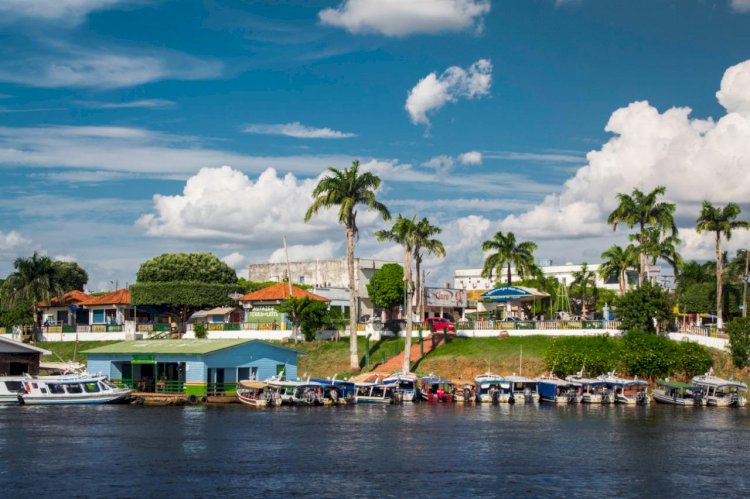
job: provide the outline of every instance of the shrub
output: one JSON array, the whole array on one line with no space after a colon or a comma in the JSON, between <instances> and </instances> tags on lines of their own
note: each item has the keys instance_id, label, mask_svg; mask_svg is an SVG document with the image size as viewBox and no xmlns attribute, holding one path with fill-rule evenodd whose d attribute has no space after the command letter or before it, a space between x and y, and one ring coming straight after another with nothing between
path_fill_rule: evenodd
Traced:
<instances>
[{"instance_id":1,"label":"shrub","mask_svg":"<svg viewBox=\"0 0 750 499\"><path fill-rule=\"evenodd\" d=\"M586 375L595 376L615 370L619 367L620 346L618 340L605 335L593 337L562 337L555 339L545 353L545 363L547 368L559 376L564 376L575 373L585 368Z\"/></svg>"},{"instance_id":2,"label":"shrub","mask_svg":"<svg viewBox=\"0 0 750 499\"><path fill-rule=\"evenodd\" d=\"M670 376L676 364L676 352L677 344L665 337L658 336L638 330L634 330L625 334L622 340L621 359L623 367L628 374L644 378L652 378Z\"/></svg>"},{"instance_id":3,"label":"shrub","mask_svg":"<svg viewBox=\"0 0 750 499\"><path fill-rule=\"evenodd\" d=\"M205 324L201 323L195 323L193 327L194 333L196 338L200 339L204 339L207 338L207 327Z\"/></svg>"},{"instance_id":4,"label":"shrub","mask_svg":"<svg viewBox=\"0 0 750 499\"><path fill-rule=\"evenodd\" d=\"M629 331L638 329L652 333L656 332L653 323L653 317L660 323L669 321L672 316L672 308L667 291L646 281L643 285L628 292L617 300L617 315L621 321L621 329Z\"/></svg>"},{"instance_id":5,"label":"shrub","mask_svg":"<svg viewBox=\"0 0 750 499\"><path fill-rule=\"evenodd\" d=\"M730 339L729 345L733 362L736 367L741 369L749 365L748 358L750 354L750 318L736 318L727 324L726 330Z\"/></svg>"},{"instance_id":6,"label":"shrub","mask_svg":"<svg viewBox=\"0 0 750 499\"><path fill-rule=\"evenodd\" d=\"M682 372L686 378L690 378L696 375L705 373L712 367L712 359L707 349L701 345L696 343L683 341L676 345L675 370L678 372Z\"/></svg>"}]
</instances>

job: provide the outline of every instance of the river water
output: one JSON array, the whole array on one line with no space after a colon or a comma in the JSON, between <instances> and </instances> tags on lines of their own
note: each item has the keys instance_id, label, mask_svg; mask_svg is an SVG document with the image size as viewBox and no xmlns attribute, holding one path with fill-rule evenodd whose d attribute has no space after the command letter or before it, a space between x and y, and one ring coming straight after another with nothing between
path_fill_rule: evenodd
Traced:
<instances>
[{"instance_id":1,"label":"river water","mask_svg":"<svg viewBox=\"0 0 750 499\"><path fill-rule=\"evenodd\" d=\"M141 497L247 496L281 497L308 495L335 497L421 496L425 497L562 496L577 497L750 496L747 464L750 460L750 409L687 408L653 405L649 407L520 405L476 406L415 404L401 407L364 405L332 408L281 408L270 410L256 410L241 406L136 407L132 406L0 407L0 497L136 496Z\"/></svg>"}]
</instances>

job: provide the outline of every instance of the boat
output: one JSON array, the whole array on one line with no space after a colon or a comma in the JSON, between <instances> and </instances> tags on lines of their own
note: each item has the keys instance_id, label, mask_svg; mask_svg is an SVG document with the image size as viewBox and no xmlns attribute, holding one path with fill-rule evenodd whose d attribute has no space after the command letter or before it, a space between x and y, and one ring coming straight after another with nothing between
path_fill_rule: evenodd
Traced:
<instances>
[{"instance_id":1,"label":"boat","mask_svg":"<svg viewBox=\"0 0 750 499\"><path fill-rule=\"evenodd\" d=\"M468 383L461 381L454 381L453 384L454 387L453 392L453 401L456 403L470 404L476 402L477 399L476 394L476 388L474 384Z\"/></svg>"},{"instance_id":2,"label":"boat","mask_svg":"<svg viewBox=\"0 0 750 499\"><path fill-rule=\"evenodd\" d=\"M421 378L420 398L432 403L442 402L441 403L453 403L453 383L433 375Z\"/></svg>"},{"instance_id":3,"label":"boat","mask_svg":"<svg viewBox=\"0 0 750 499\"><path fill-rule=\"evenodd\" d=\"M20 393L23 392L23 386L24 376L2 376L0 379L0 404L20 404Z\"/></svg>"},{"instance_id":4,"label":"boat","mask_svg":"<svg viewBox=\"0 0 750 499\"><path fill-rule=\"evenodd\" d=\"M295 381L288 381L272 378L267 381L268 385L277 392L283 405L290 405L293 403L293 399L296 389L300 386L301 382Z\"/></svg>"},{"instance_id":5,"label":"boat","mask_svg":"<svg viewBox=\"0 0 750 499\"><path fill-rule=\"evenodd\" d=\"M583 370L576 374L567 376L566 380L581 384L581 393L580 398L582 403L597 404L602 404L615 403L614 394L608 387L606 383L597 378L590 378L585 376Z\"/></svg>"},{"instance_id":6,"label":"boat","mask_svg":"<svg viewBox=\"0 0 750 499\"><path fill-rule=\"evenodd\" d=\"M649 397L647 392L648 382L636 378L634 379L627 379L616 376L615 372L610 372L597 378L606 384L607 388L610 390L614 397L614 401L619 404L634 405L647 405L649 402Z\"/></svg>"},{"instance_id":7,"label":"boat","mask_svg":"<svg viewBox=\"0 0 750 499\"><path fill-rule=\"evenodd\" d=\"M20 395L21 403L27 405L95 404L119 403L127 401L133 393L132 389L117 387L110 382L106 376L100 375L92 375L85 372L67 375L45 376L26 376L23 382L23 391Z\"/></svg>"},{"instance_id":8,"label":"boat","mask_svg":"<svg viewBox=\"0 0 750 499\"><path fill-rule=\"evenodd\" d=\"M351 404L356 402L356 394L355 383L341 380L336 380L336 376L331 379L312 378L308 381L320 383L323 391L323 405L338 405Z\"/></svg>"},{"instance_id":9,"label":"boat","mask_svg":"<svg viewBox=\"0 0 750 499\"><path fill-rule=\"evenodd\" d=\"M415 373L406 373L402 371L399 371L392 374L383 380L383 384L397 384L403 402L413 402L418 400L417 377Z\"/></svg>"},{"instance_id":10,"label":"boat","mask_svg":"<svg viewBox=\"0 0 750 499\"><path fill-rule=\"evenodd\" d=\"M306 405L310 406L317 405L324 405L325 403L323 384L309 380L304 382L299 383L294 392L291 400L293 405Z\"/></svg>"},{"instance_id":11,"label":"boat","mask_svg":"<svg viewBox=\"0 0 750 499\"><path fill-rule=\"evenodd\" d=\"M565 404L576 403L580 401L581 391L581 384L575 381L564 380L552 375L537 378L537 384L540 401L545 402L549 402L559 404Z\"/></svg>"},{"instance_id":12,"label":"boat","mask_svg":"<svg viewBox=\"0 0 750 499\"><path fill-rule=\"evenodd\" d=\"M657 382L658 388L652 390L652 396L656 402L684 406L700 406L705 405L705 399L703 395L704 388L700 386L665 379Z\"/></svg>"},{"instance_id":13,"label":"boat","mask_svg":"<svg viewBox=\"0 0 750 499\"><path fill-rule=\"evenodd\" d=\"M712 370L704 375L696 376L691 379L693 384L704 388L704 397L708 406L725 407L744 407L746 404L746 399L742 394L748 390L747 384L733 380L728 380L715 376Z\"/></svg>"},{"instance_id":14,"label":"boat","mask_svg":"<svg viewBox=\"0 0 750 499\"><path fill-rule=\"evenodd\" d=\"M356 402L359 404L392 404L400 402L400 398L397 384L386 384L378 382L362 382L356 384Z\"/></svg>"},{"instance_id":15,"label":"boat","mask_svg":"<svg viewBox=\"0 0 750 499\"><path fill-rule=\"evenodd\" d=\"M504 403L514 401L511 383L500 376L489 372L475 376L476 396L477 402L484 403Z\"/></svg>"},{"instance_id":16,"label":"boat","mask_svg":"<svg viewBox=\"0 0 750 499\"><path fill-rule=\"evenodd\" d=\"M513 375L503 378L511 384L511 388L515 402L518 403L530 403L538 401L537 380L513 374Z\"/></svg>"},{"instance_id":17,"label":"boat","mask_svg":"<svg viewBox=\"0 0 750 499\"><path fill-rule=\"evenodd\" d=\"M259 408L280 406L282 402L278 389L272 387L266 382L250 380L243 380L239 382L237 389L237 396L239 401L244 404Z\"/></svg>"}]
</instances>

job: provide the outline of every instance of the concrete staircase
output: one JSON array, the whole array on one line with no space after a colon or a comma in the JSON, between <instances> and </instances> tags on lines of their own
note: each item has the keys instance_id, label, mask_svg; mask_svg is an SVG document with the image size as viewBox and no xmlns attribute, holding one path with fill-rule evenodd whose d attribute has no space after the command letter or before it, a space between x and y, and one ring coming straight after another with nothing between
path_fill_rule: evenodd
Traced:
<instances>
[{"instance_id":1,"label":"concrete staircase","mask_svg":"<svg viewBox=\"0 0 750 499\"><path fill-rule=\"evenodd\" d=\"M404 359L404 351L377 367L377 371L383 373L388 374L401 370ZM434 349L441 345L444 341L444 334L432 334L424 338L424 355L426 355ZM410 351L410 366L420 359L420 347L418 338L412 338L413 342Z\"/></svg>"}]
</instances>

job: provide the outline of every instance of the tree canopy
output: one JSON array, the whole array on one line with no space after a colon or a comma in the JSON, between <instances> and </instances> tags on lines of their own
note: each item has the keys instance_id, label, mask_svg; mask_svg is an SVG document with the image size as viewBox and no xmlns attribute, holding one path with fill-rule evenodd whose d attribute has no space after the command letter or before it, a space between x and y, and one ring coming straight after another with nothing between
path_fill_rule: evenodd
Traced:
<instances>
[{"instance_id":1,"label":"tree canopy","mask_svg":"<svg viewBox=\"0 0 750 499\"><path fill-rule=\"evenodd\" d=\"M626 331L639 330L657 333L653 323L654 317L660 324L670 320L672 316L672 308L668 292L657 285L653 285L649 281L645 281L640 287L631 290L616 300L618 318L621 320L621 329Z\"/></svg>"},{"instance_id":2,"label":"tree canopy","mask_svg":"<svg viewBox=\"0 0 750 499\"><path fill-rule=\"evenodd\" d=\"M384 265L374 273L367 286L368 293L375 306L391 310L390 309L404 302L404 272L403 267L399 264L391 263Z\"/></svg>"},{"instance_id":3,"label":"tree canopy","mask_svg":"<svg viewBox=\"0 0 750 499\"><path fill-rule=\"evenodd\" d=\"M61 289L65 292L76 290L83 291L85 286L88 282L89 277L86 271L76 262L54 261L53 264L54 274L54 278L58 283Z\"/></svg>"},{"instance_id":4,"label":"tree canopy","mask_svg":"<svg viewBox=\"0 0 750 499\"><path fill-rule=\"evenodd\" d=\"M145 262L140 266L136 278L138 283L153 282L198 282L220 284L237 284L236 271L211 253L166 253Z\"/></svg>"},{"instance_id":5,"label":"tree canopy","mask_svg":"<svg viewBox=\"0 0 750 499\"><path fill-rule=\"evenodd\" d=\"M307 342L315 339L315 335L331 322L331 318L327 303L322 301L311 299L307 296L300 298L291 297L276 307L277 312L285 313L295 318Z\"/></svg>"},{"instance_id":6,"label":"tree canopy","mask_svg":"<svg viewBox=\"0 0 750 499\"><path fill-rule=\"evenodd\" d=\"M511 265L515 266L518 277L522 280L528 275L533 275L537 267L534 261L534 252L537 248L536 243L529 241L517 243L514 232L503 234L500 230L489 240L483 242L481 248L483 252L492 252L485 260L481 276L491 278L493 274L499 277L504 264L507 266L507 285L511 285Z\"/></svg>"}]
</instances>

